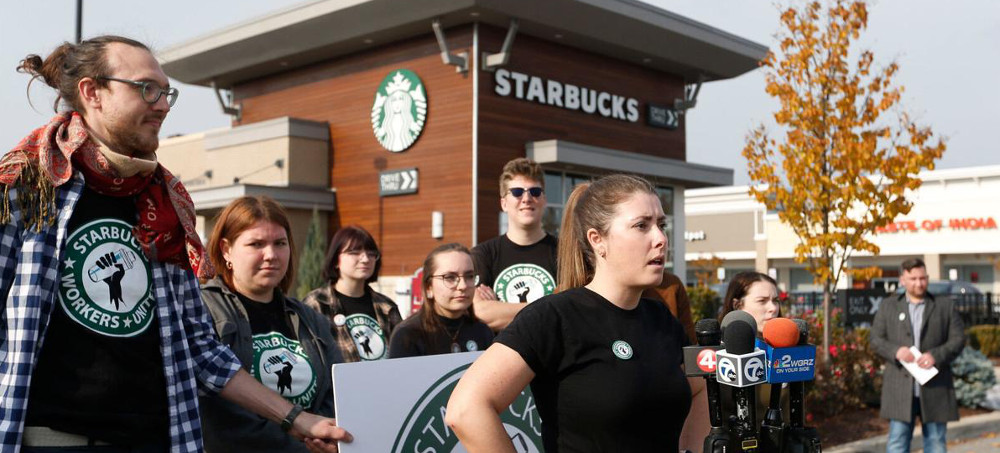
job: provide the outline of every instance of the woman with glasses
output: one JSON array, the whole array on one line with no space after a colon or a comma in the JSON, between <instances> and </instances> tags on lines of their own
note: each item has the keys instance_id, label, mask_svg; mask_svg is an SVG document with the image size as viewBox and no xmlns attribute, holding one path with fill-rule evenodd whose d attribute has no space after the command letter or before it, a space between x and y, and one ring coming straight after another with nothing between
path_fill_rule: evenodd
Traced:
<instances>
[{"instance_id":1,"label":"woman with glasses","mask_svg":"<svg viewBox=\"0 0 1000 453\"><path fill-rule=\"evenodd\" d=\"M644 289L661 283L665 261L666 237L663 232L665 216L653 185L638 177L613 174L576 187L566 204L559 245L558 292L527 305L497 338L495 343L470 366L455 388L448 404L445 420L469 452L514 451L499 416L529 383L542 421L542 441L546 452L632 452L675 451L696 446L680 446L680 434L691 403L691 389L683 371L682 348L687 342L683 328L663 303L639 297Z\"/></svg>"},{"instance_id":2,"label":"woman with glasses","mask_svg":"<svg viewBox=\"0 0 1000 453\"><path fill-rule=\"evenodd\" d=\"M493 334L489 327L476 318L471 305L478 279L474 271L470 251L460 244L453 243L440 246L433 250L424 261L422 283L424 294L424 305L419 311L401 323L392 337L390 345L390 356L395 358L485 350L492 342Z\"/></svg>"},{"instance_id":3,"label":"woman with glasses","mask_svg":"<svg viewBox=\"0 0 1000 453\"><path fill-rule=\"evenodd\" d=\"M341 362L340 352L335 345L326 319L300 302L285 295L294 274L294 246L287 217L283 209L271 198L244 196L233 201L219 214L208 247L208 254L219 275L202 284L201 297L211 314L220 340L232 349L246 370L257 380L296 406L286 415L285 421L293 420L304 410L332 417L334 408L330 371L332 364ZM307 445L288 434L286 422L279 425L221 398L201 397L200 402L205 448L208 452L238 451L243 452L308 452Z\"/></svg>"},{"instance_id":4,"label":"woman with glasses","mask_svg":"<svg viewBox=\"0 0 1000 453\"><path fill-rule=\"evenodd\" d=\"M306 304L324 315L331 321L333 333L345 362L371 361L387 358L388 341L401 318L397 305L387 296L373 290L368 284L377 281L381 263L381 255L373 237L360 226L349 225L342 228L334 234L327 254L324 274L327 284L310 292L303 300Z\"/></svg>"}]
</instances>

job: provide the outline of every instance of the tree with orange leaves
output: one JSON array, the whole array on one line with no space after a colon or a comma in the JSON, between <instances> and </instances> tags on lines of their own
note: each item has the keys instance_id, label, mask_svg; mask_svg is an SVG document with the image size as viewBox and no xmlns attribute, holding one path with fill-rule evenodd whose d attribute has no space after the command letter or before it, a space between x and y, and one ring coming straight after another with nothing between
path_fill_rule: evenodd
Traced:
<instances>
[{"instance_id":1,"label":"tree with orange leaves","mask_svg":"<svg viewBox=\"0 0 1000 453\"><path fill-rule=\"evenodd\" d=\"M774 115L782 136L775 140L762 125L749 133L743 153L748 162L752 196L774 211L800 240L795 250L795 261L804 263L824 289L823 319L830 320L831 295L837 281L847 274L864 280L879 275L878 268L854 269L848 267L849 260L856 251L878 255L879 247L870 240L877 227L888 225L897 215L908 213L913 203L906 196L922 184L917 174L923 169L932 169L946 148L942 138L935 138L931 128L914 123L899 106L903 87L892 83L899 66L894 62L880 69L872 67L874 56L870 50L852 52L852 45L867 26L868 10L864 1L831 0L826 6L814 1L801 8L789 7L781 12L780 49L770 52L761 63L766 74L766 92L780 101L780 108ZM823 353L828 356L829 322L824 322Z\"/></svg>"}]
</instances>

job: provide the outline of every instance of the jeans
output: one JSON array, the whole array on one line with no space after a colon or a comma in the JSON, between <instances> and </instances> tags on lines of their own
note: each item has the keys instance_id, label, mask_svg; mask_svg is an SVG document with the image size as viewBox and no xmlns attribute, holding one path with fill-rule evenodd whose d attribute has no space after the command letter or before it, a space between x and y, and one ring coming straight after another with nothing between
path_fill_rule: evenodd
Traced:
<instances>
[{"instance_id":1,"label":"jeans","mask_svg":"<svg viewBox=\"0 0 1000 453\"><path fill-rule=\"evenodd\" d=\"M920 398L914 398L914 405L909 422L894 419L890 422L886 453L906 453L910 451L915 416L920 413ZM921 422L925 453L946 453L946 430L947 424L943 422L925 422L921 416Z\"/></svg>"}]
</instances>

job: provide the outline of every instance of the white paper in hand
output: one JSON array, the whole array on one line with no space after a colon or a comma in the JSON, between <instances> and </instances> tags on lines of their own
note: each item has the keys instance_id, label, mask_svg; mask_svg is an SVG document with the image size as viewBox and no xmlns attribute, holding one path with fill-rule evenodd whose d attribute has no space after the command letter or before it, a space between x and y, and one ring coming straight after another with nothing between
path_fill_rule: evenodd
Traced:
<instances>
[{"instance_id":1,"label":"white paper in hand","mask_svg":"<svg viewBox=\"0 0 1000 453\"><path fill-rule=\"evenodd\" d=\"M916 360L912 362L901 362L904 367L916 380L920 385L924 385L938 373L938 370L935 366L928 369L922 368L918 365ZM917 348L916 346L911 346L910 350L915 358L919 358L922 354Z\"/></svg>"}]
</instances>

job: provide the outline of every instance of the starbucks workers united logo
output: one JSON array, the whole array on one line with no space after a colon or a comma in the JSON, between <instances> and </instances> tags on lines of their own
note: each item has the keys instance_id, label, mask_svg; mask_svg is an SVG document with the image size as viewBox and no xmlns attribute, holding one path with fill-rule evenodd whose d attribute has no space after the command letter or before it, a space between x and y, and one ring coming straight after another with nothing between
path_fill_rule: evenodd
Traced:
<instances>
[{"instance_id":1,"label":"starbucks workers united logo","mask_svg":"<svg viewBox=\"0 0 1000 453\"><path fill-rule=\"evenodd\" d=\"M444 422L445 411L449 397L460 379L470 364L465 364L446 374L428 388L411 410L398 433L392 449L391 453L428 452L466 452L455 434ZM530 387L524 389L507 409L500 414L503 427L518 453L538 453L543 451L541 435L541 421Z\"/></svg>"},{"instance_id":2,"label":"starbucks workers united logo","mask_svg":"<svg viewBox=\"0 0 1000 453\"><path fill-rule=\"evenodd\" d=\"M385 358L386 346L386 341L384 332L375 320L369 316L364 314L355 314L345 318L346 326L351 337L354 342L361 360L366 361L377 360Z\"/></svg>"},{"instance_id":3,"label":"starbucks workers united logo","mask_svg":"<svg viewBox=\"0 0 1000 453\"><path fill-rule=\"evenodd\" d=\"M251 365L251 375L260 382L281 395L292 403L307 406L311 404L316 395L318 385L315 371L301 344L298 340L292 340L277 332L253 335L253 361Z\"/></svg>"},{"instance_id":4,"label":"starbucks workers united logo","mask_svg":"<svg viewBox=\"0 0 1000 453\"><path fill-rule=\"evenodd\" d=\"M510 303L530 303L546 295L553 294L555 287L555 281L551 274L540 266L532 264L515 264L501 271L495 280L493 288L500 300Z\"/></svg>"},{"instance_id":5,"label":"starbucks workers united logo","mask_svg":"<svg viewBox=\"0 0 1000 453\"><path fill-rule=\"evenodd\" d=\"M427 100L421 80L414 72L404 69L399 69L391 72L382 82L377 90L371 112L372 127L375 137L384 148L393 152L401 152L410 147L418 138L424 127L427 114Z\"/></svg>"},{"instance_id":6,"label":"starbucks workers united logo","mask_svg":"<svg viewBox=\"0 0 1000 453\"><path fill-rule=\"evenodd\" d=\"M148 328L155 313L155 304L152 291L152 278L150 266L132 233L132 226L118 219L100 219L84 225L76 230L69 238L64 252L58 291L61 306L70 319L99 334L116 337L130 337L138 335Z\"/></svg>"}]
</instances>

